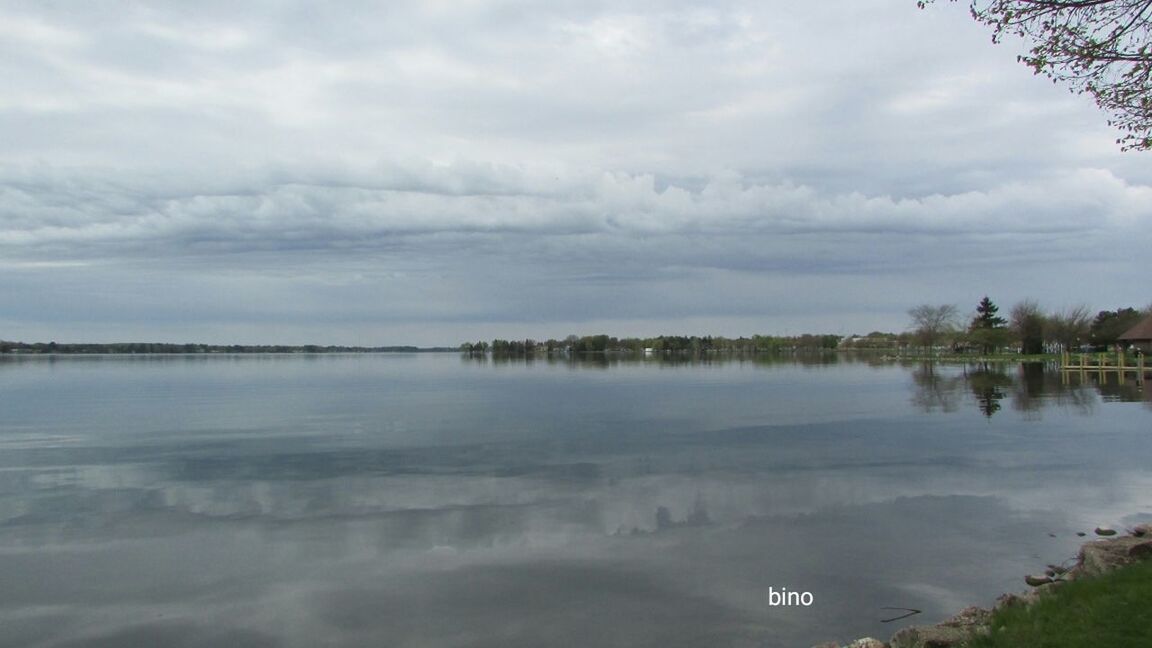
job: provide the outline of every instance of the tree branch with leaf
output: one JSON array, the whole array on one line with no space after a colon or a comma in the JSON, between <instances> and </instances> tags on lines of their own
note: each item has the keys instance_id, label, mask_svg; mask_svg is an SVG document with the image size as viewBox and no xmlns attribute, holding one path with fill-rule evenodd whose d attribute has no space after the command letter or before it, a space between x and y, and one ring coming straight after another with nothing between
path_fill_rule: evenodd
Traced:
<instances>
[{"instance_id":1,"label":"tree branch with leaf","mask_svg":"<svg viewBox=\"0 0 1152 648\"><path fill-rule=\"evenodd\" d=\"M999 43L1008 35L1020 36L1032 44L1028 52L1017 59L1055 82L1066 83L1074 93L1089 93L1108 116L1108 123L1123 133L1116 141L1123 150L1152 150L1152 0L970 0L969 11L975 20L992 28L994 42ZM917 5L922 9L936 0L918 0Z\"/></svg>"}]
</instances>

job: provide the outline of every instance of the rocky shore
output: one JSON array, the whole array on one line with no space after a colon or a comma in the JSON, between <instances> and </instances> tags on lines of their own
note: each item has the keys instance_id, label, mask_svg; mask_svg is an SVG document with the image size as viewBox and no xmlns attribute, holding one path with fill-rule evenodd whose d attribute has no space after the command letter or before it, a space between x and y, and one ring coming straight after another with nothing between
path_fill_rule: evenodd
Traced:
<instances>
[{"instance_id":1,"label":"rocky shore","mask_svg":"<svg viewBox=\"0 0 1152 648\"><path fill-rule=\"evenodd\" d=\"M1108 529L1097 529L1096 534L1106 538L1085 543L1080 549L1073 565L1067 568L1059 565L1049 565L1042 575L1025 576L1025 582L1032 587L1027 593L1002 595L992 610L970 606L944 622L934 625L905 627L895 633L888 642L872 638L857 639L845 645L835 642L820 644L812 648L958 648L973 636L988 632L993 612L1005 606L1027 606L1048 595L1066 581L1097 576L1138 561L1152 558L1152 524L1137 527L1122 536Z\"/></svg>"}]
</instances>

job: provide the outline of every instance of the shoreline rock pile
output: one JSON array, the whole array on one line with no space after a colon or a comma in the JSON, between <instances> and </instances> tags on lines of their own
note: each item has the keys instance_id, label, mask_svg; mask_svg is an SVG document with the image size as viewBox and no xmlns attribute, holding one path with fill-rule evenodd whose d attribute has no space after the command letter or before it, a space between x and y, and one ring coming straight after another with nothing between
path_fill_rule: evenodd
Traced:
<instances>
[{"instance_id":1,"label":"shoreline rock pile","mask_svg":"<svg viewBox=\"0 0 1152 648\"><path fill-rule=\"evenodd\" d=\"M905 627L895 633L887 643L873 638L858 639L843 646L836 642L820 644L812 648L956 648L975 635L988 632L993 612L1004 607L1020 605L1031 605L1057 588L1065 581L1098 576L1123 566L1152 558L1152 525L1146 524L1135 528L1125 535L1118 535L1110 529L1097 529L1096 534L1106 539L1088 542L1081 546L1073 566L1066 568L1056 565L1049 565L1044 576L1025 576L1025 582L1033 588L1024 594L1005 594L998 598L992 610L976 607L970 607L941 623L934 625Z\"/></svg>"}]
</instances>

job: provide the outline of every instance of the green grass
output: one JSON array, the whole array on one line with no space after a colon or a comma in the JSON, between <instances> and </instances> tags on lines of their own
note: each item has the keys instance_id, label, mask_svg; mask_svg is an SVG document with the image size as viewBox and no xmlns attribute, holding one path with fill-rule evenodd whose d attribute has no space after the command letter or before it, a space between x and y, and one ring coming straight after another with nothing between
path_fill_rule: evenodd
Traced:
<instances>
[{"instance_id":1,"label":"green grass","mask_svg":"<svg viewBox=\"0 0 1152 648\"><path fill-rule=\"evenodd\" d=\"M973 648L1065 648L1152 646L1152 560L1114 571L1099 578L1066 582L1052 595L1042 599L1030 607L1018 606L1007 607L996 612L991 625L993 629L990 635L976 638L967 645Z\"/></svg>"}]
</instances>

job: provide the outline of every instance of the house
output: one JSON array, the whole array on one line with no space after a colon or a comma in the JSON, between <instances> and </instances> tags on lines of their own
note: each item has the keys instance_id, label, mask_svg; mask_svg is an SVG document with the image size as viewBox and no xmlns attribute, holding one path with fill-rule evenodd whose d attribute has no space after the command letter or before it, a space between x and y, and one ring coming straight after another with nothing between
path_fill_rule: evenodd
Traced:
<instances>
[{"instance_id":1,"label":"house","mask_svg":"<svg viewBox=\"0 0 1152 648\"><path fill-rule=\"evenodd\" d=\"M1152 353L1152 314L1143 319L1131 328L1118 337L1119 341L1133 346L1141 350L1145 353Z\"/></svg>"}]
</instances>

